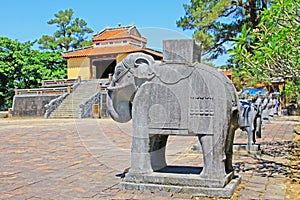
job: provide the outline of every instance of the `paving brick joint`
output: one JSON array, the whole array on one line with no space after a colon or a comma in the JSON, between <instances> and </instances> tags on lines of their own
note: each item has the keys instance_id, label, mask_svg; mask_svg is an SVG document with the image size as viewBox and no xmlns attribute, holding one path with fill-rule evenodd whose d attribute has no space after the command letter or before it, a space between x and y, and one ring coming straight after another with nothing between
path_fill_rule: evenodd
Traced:
<instances>
[{"instance_id":1,"label":"paving brick joint","mask_svg":"<svg viewBox=\"0 0 300 200\"><path fill-rule=\"evenodd\" d=\"M108 119L0 119L0 199L189 199L193 198L191 194L180 194L169 192L128 191L119 189L120 177L124 170L130 166L131 123L119 124ZM242 177L242 181L231 199L285 199L286 182L289 176L289 163L288 156L294 132L293 128L298 122L293 121L288 117L277 117L270 124L266 124L263 130L263 137L257 141L261 146L262 151L258 154L249 154L245 152L235 152L233 160L235 171ZM202 166L203 162L201 153L196 137L182 137L170 136L167 147L167 164L172 165ZM235 143L247 143L247 139L239 129L235 137Z\"/></svg>"}]
</instances>

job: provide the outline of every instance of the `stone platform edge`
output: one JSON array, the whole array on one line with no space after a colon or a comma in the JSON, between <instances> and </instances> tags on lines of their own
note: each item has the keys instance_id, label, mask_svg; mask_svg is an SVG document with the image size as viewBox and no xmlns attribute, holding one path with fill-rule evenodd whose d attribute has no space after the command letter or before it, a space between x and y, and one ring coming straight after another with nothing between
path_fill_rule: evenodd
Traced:
<instances>
[{"instance_id":1,"label":"stone platform edge","mask_svg":"<svg viewBox=\"0 0 300 200\"><path fill-rule=\"evenodd\" d=\"M260 155L262 151L261 146L260 144L254 144L250 146L250 149L247 144L243 144L237 143L235 144L233 144L233 150L235 154L245 154L249 155L247 154L256 155Z\"/></svg>"},{"instance_id":2,"label":"stone platform edge","mask_svg":"<svg viewBox=\"0 0 300 200\"><path fill-rule=\"evenodd\" d=\"M120 189L125 190L138 190L145 191L145 190L153 192L158 192L163 191L175 193L181 193L192 194L193 197L204 197L225 198L231 198L236 188L241 181L241 176L237 175L234 176L234 177L225 187L221 188L211 187L213 188L203 187L184 186L174 185L155 184L151 183L138 183L122 181L119 186Z\"/></svg>"}]
</instances>

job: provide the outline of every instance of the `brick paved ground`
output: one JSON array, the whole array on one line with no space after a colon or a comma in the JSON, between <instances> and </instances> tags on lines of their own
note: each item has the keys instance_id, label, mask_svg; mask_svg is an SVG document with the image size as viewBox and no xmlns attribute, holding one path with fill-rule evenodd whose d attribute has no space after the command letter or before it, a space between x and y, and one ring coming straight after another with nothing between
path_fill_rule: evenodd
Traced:
<instances>
[{"instance_id":1,"label":"brick paved ground","mask_svg":"<svg viewBox=\"0 0 300 200\"><path fill-rule=\"evenodd\" d=\"M118 186L120 179L118 175L130 166L131 123L118 124L108 119L84 119L80 120L40 119L0 119L0 199L191 199L191 194L173 194L165 192L156 193L137 191L119 191ZM266 125L263 131L263 138L258 140L262 147L264 153L260 155L250 155L244 152L235 152L234 159L235 169L242 177L242 181L232 199L284 199L285 191L285 185L288 175L288 164L287 155L293 132L293 126L296 122L290 121L285 118L279 118ZM195 137L177 137L171 136L168 142L167 151L167 163L176 165L201 166L202 160ZM237 131L236 142L247 142L241 131Z\"/></svg>"}]
</instances>

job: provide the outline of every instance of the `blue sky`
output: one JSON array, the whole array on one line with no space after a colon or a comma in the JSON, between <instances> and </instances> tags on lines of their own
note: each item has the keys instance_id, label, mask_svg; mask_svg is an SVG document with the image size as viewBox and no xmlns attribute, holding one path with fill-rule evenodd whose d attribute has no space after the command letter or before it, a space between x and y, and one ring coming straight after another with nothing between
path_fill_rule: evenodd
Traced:
<instances>
[{"instance_id":1,"label":"blue sky","mask_svg":"<svg viewBox=\"0 0 300 200\"><path fill-rule=\"evenodd\" d=\"M180 17L184 15L184 11L183 4L191 2L187 0L126 0L63 0L8 0L1 2L0 15L0 36L5 36L22 42L38 40L42 35L52 35L57 28L53 25L48 25L47 21L54 18L54 14L61 10L72 8L74 12L74 16L85 20L95 33L101 30L107 26L114 27L119 23L123 25L129 25L133 22L140 31L148 40L148 47L157 48L161 48L161 40L168 39L191 38L193 31L184 31L176 26L176 22ZM219 59L215 64L222 64L227 60Z\"/></svg>"}]
</instances>

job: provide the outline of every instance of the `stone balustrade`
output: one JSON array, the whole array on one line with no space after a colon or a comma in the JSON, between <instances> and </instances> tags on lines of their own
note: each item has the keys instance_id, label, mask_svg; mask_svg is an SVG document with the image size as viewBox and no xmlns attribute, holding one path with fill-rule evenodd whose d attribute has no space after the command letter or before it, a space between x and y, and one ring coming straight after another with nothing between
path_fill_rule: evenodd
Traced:
<instances>
[{"instance_id":1,"label":"stone balustrade","mask_svg":"<svg viewBox=\"0 0 300 200\"><path fill-rule=\"evenodd\" d=\"M40 87L44 88L55 87L60 87L65 86L63 87L71 86L77 83L80 83L81 81L80 75L77 79L66 79L50 80L42 80L42 86Z\"/></svg>"},{"instance_id":2,"label":"stone balustrade","mask_svg":"<svg viewBox=\"0 0 300 200\"><path fill-rule=\"evenodd\" d=\"M71 93L73 89L71 86L69 86L67 87L48 88L43 88L25 89L16 89L15 91L15 95L37 95L52 94L56 94Z\"/></svg>"},{"instance_id":3,"label":"stone balustrade","mask_svg":"<svg viewBox=\"0 0 300 200\"><path fill-rule=\"evenodd\" d=\"M26 89L16 89L15 91L15 95L34 95L53 94L57 94L72 93L80 83L81 82L81 78L79 77L76 79L68 79L48 80L43 80L40 88Z\"/></svg>"}]
</instances>

